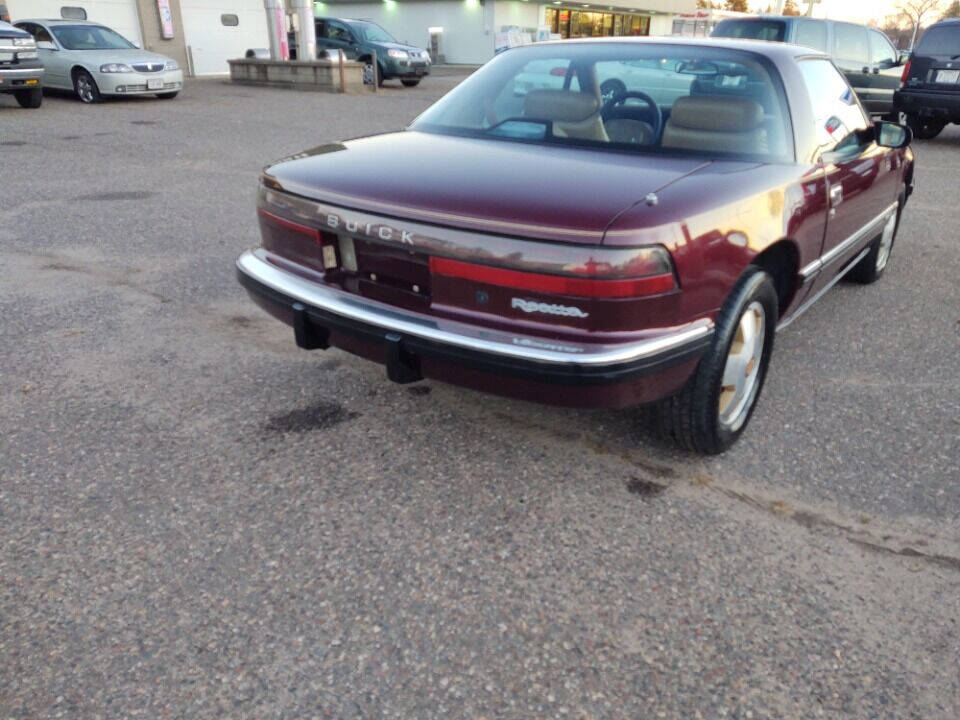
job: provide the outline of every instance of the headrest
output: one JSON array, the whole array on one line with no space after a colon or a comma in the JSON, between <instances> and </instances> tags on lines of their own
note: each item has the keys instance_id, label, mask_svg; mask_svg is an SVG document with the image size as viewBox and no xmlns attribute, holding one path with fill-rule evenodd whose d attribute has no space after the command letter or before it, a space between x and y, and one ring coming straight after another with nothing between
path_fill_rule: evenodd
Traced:
<instances>
[{"instance_id":1,"label":"headrest","mask_svg":"<svg viewBox=\"0 0 960 720\"><path fill-rule=\"evenodd\" d=\"M764 114L762 106L754 100L746 98L722 97L704 95L680 97L674 102L670 117L670 123L687 129L723 132L747 132L755 129L763 122Z\"/></svg>"},{"instance_id":2,"label":"headrest","mask_svg":"<svg viewBox=\"0 0 960 720\"><path fill-rule=\"evenodd\" d=\"M599 108L599 100L594 96L584 93L558 89L535 89L527 92L524 102L524 116L534 119L567 122L577 122L585 120L598 112Z\"/></svg>"}]
</instances>

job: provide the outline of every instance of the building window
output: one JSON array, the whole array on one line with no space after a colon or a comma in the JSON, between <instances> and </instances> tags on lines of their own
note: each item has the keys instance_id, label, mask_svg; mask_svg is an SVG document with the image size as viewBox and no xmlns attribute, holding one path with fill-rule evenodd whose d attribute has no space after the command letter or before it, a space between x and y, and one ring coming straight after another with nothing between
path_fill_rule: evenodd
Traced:
<instances>
[{"instance_id":1,"label":"building window","mask_svg":"<svg viewBox=\"0 0 960 720\"><path fill-rule=\"evenodd\" d=\"M61 18L65 19L87 21L87 14L85 9L81 7L65 6L61 8Z\"/></svg>"},{"instance_id":2,"label":"building window","mask_svg":"<svg viewBox=\"0 0 960 720\"><path fill-rule=\"evenodd\" d=\"M563 38L576 37L649 35L650 17L642 15L580 11L563 8L545 8L545 23L552 33L559 33Z\"/></svg>"},{"instance_id":3,"label":"building window","mask_svg":"<svg viewBox=\"0 0 960 720\"><path fill-rule=\"evenodd\" d=\"M229 27L235 27L239 25L239 19L238 15L234 14L221 14L221 21L222 25Z\"/></svg>"}]
</instances>

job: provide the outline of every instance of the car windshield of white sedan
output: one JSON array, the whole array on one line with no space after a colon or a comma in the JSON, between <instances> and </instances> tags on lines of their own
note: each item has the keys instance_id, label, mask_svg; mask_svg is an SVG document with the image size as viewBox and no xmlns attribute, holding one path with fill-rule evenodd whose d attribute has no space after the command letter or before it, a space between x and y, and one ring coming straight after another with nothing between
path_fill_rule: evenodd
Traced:
<instances>
[{"instance_id":1,"label":"car windshield of white sedan","mask_svg":"<svg viewBox=\"0 0 960 720\"><path fill-rule=\"evenodd\" d=\"M616 150L745 157L767 161L786 161L793 158L792 134L783 87L771 64L752 53L698 45L639 43L587 43L565 42L506 50L422 114L411 126L412 130L535 143L605 147Z\"/></svg>"},{"instance_id":2,"label":"car windshield of white sedan","mask_svg":"<svg viewBox=\"0 0 960 720\"><path fill-rule=\"evenodd\" d=\"M102 50L131 49L136 47L116 32L107 28L98 26L76 25L78 26L58 26L50 28L58 41L67 50Z\"/></svg>"}]
</instances>

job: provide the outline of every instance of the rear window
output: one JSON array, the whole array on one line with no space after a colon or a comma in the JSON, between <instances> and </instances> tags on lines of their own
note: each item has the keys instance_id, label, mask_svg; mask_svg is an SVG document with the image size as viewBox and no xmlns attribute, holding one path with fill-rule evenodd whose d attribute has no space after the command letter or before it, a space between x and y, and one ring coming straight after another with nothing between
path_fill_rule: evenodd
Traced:
<instances>
[{"instance_id":1,"label":"rear window","mask_svg":"<svg viewBox=\"0 0 960 720\"><path fill-rule=\"evenodd\" d=\"M786 25L783 21L765 20L726 20L717 24L711 36L718 37L752 39L770 41L783 42L786 34Z\"/></svg>"},{"instance_id":2,"label":"rear window","mask_svg":"<svg viewBox=\"0 0 960 720\"><path fill-rule=\"evenodd\" d=\"M411 125L414 130L472 137L496 142L509 141L569 146L590 146L623 152L695 154L708 157L743 156L769 161L793 159L790 122L780 79L753 54L708 46L616 43L556 43L516 48L498 55L425 112Z\"/></svg>"},{"instance_id":3,"label":"rear window","mask_svg":"<svg viewBox=\"0 0 960 720\"><path fill-rule=\"evenodd\" d=\"M960 54L960 24L954 25L944 25L931 27L923 36L917 48L918 53L926 55L938 55L951 56Z\"/></svg>"}]
</instances>

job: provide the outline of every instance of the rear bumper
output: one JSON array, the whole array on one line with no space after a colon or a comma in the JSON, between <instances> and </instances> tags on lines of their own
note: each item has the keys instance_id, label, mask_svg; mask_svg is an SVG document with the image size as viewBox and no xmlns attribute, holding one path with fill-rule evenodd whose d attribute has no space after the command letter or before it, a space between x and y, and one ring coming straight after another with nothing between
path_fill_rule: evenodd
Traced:
<instances>
[{"instance_id":1,"label":"rear bumper","mask_svg":"<svg viewBox=\"0 0 960 720\"><path fill-rule=\"evenodd\" d=\"M940 117L949 121L960 121L960 93L925 91L906 89L901 89L894 94L894 106L896 111L927 116Z\"/></svg>"},{"instance_id":2,"label":"rear bumper","mask_svg":"<svg viewBox=\"0 0 960 720\"><path fill-rule=\"evenodd\" d=\"M238 279L258 305L277 318L294 327L297 344L308 349L335 346L386 365L389 379L408 383L426 377L499 394L553 404L600 407L621 407L651 402L675 393L687 380L713 336L713 324L708 319L658 332L641 340L609 345L556 341L541 337L513 334L398 309L307 280L272 264L263 249L245 252L237 261Z\"/></svg>"}]
</instances>

